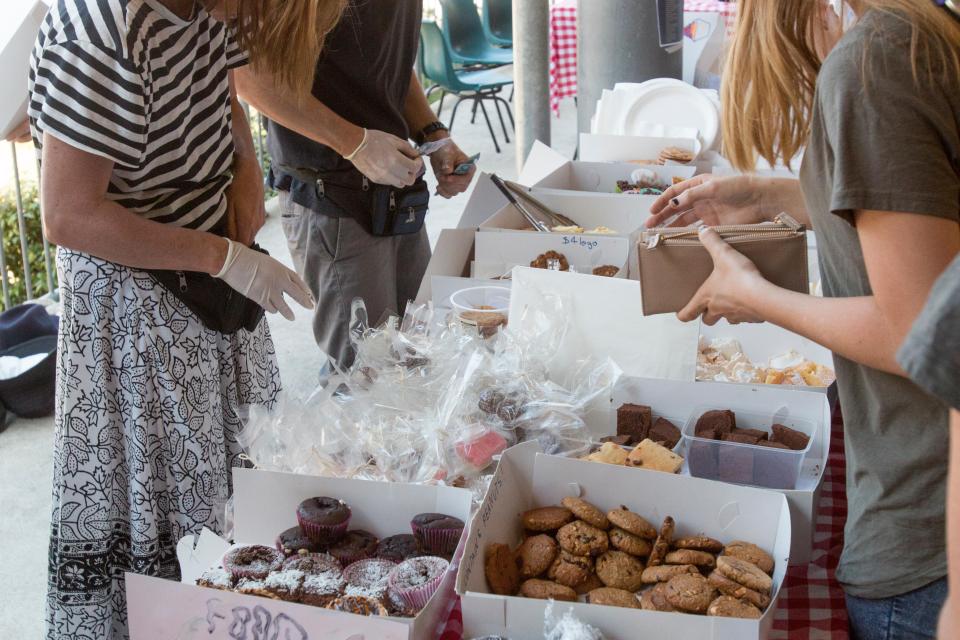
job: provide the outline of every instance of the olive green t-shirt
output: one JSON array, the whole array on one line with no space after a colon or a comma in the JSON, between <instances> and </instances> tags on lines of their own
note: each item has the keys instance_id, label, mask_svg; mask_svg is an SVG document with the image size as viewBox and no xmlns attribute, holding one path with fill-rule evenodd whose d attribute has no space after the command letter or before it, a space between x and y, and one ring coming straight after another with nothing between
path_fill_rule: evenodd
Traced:
<instances>
[{"instance_id":1,"label":"olive green t-shirt","mask_svg":"<svg viewBox=\"0 0 960 640\"><path fill-rule=\"evenodd\" d=\"M913 81L910 58L910 27L896 16L872 10L851 29L824 62L817 83L810 138L801 169L801 185L817 239L824 295L834 297L870 296L872 292L852 214L856 210L890 211L960 220L960 78L918 88ZM948 457L948 408L905 378L885 373L834 355L844 421L848 510L844 546L836 576L850 595L869 598L892 597L921 587L946 575L945 538L945 485Z\"/></svg>"}]
</instances>

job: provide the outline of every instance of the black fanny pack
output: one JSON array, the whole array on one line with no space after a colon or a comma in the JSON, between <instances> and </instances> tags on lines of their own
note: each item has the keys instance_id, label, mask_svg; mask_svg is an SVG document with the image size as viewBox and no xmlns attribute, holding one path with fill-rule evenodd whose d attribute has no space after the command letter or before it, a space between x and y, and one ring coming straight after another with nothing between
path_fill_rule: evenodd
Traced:
<instances>
[{"instance_id":1,"label":"black fanny pack","mask_svg":"<svg viewBox=\"0 0 960 640\"><path fill-rule=\"evenodd\" d=\"M259 304L241 294L222 280L202 272L163 270L145 270L153 280L165 288L193 312L207 328L229 336L242 329L252 331L256 329L264 315L264 310ZM268 255L267 251L255 244L249 248Z\"/></svg>"},{"instance_id":2,"label":"black fanny pack","mask_svg":"<svg viewBox=\"0 0 960 640\"><path fill-rule=\"evenodd\" d=\"M413 185L401 189L374 183L354 169L349 171L329 172L319 172L315 170L282 166L281 171L308 185L314 185L317 201L327 200L356 219L371 235L382 237L418 233L423 227L429 204L429 187L421 177Z\"/></svg>"}]
</instances>

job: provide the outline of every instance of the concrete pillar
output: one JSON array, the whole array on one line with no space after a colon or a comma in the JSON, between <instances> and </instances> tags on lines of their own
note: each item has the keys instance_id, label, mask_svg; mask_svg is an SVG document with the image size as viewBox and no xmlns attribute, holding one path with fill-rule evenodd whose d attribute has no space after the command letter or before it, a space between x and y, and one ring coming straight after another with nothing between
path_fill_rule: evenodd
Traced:
<instances>
[{"instance_id":1,"label":"concrete pillar","mask_svg":"<svg viewBox=\"0 0 960 640\"><path fill-rule=\"evenodd\" d=\"M604 89L612 89L617 82L641 82L658 77L682 78L682 49L669 54L659 46L657 8L656 0L581 0L578 5L578 127L580 132L589 132L591 118L595 111L596 103ZM525 4L526 0L516 4Z\"/></svg>"},{"instance_id":2,"label":"concrete pillar","mask_svg":"<svg viewBox=\"0 0 960 640\"><path fill-rule=\"evenodd\" d=\"M550 125L549 90L549 0L517 0L512 3L513 21L513 43L515 88L514 105L517 117L516 148L518 172L522 167L533 144L537 139L549 145L551 140Z\"/></svg>"}]
</instances>

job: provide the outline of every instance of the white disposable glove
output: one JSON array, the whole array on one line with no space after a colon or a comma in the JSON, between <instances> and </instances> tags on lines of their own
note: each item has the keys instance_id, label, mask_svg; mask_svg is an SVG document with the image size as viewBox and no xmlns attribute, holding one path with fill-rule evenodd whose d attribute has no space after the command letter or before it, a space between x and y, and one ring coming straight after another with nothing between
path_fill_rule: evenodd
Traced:
<instances>
[{"instance_id":1,"label":"white disposable glove","mask_svg":"<svg viewBox=\"0 0 960 640\"><path fill-rule=\"evenodd\" d=\"M357 149L345 157L365 176L374 183L388 185L398 188L412 185L423 170L423 163L414 147L406 141L383 131L365 129L363 139Z\"/></svg>"},{"instance_id":2,"label":"white disposable glove","mask_svg":"<svg viewBox=\"0 0 960 640\"><path fill-rule=\"evenodd\" d=\"M228 252L222 269L214 276L221 279L234 289L257 303L270 313L278 312L288 320L292 321L296 318L284 298L284 294L289 295L306 309L312 309L314 305L312 294L298 275L273 258L227 238Z\"/></svg>"}]
</instances>

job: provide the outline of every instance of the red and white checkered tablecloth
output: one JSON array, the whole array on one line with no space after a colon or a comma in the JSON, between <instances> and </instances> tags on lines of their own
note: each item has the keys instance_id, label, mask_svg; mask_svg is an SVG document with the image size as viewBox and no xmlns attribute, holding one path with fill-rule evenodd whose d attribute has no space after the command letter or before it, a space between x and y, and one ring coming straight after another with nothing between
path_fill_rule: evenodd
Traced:
<instances>
[{"instance_id":1,"label":"red and white checkered tablecloth","mask_svg":"<svg viewBox=\"0 0 960 640\"><path fill-rule=\"evenodd\" d=\"M838 408L833 418L830 456L823 480L816 524L813 558L809 565L790 567L781 589L769 640L847 640L849 636L848 625L843 592L835 578L835 573L843 543L843 531L847 513L843 425ZM458 601L455 605L440 640L461 640L463 631L462 612Z\"/></svg>"},{"instance_id":2,"label":"red and white checkered tablecloth","mask_svg":"<svg viewBox=\"0 0 960 640\"><path fill-rule=\"evenodd\" d=\"M571 0L557 0L551 5L549 18L550 30L550 99L551 109L558 114L560 101L564 98L577 96L577 11L576 2ZM713 0L684 0L684 11L715 12L723 14L728 36L732 35L736 19L736 3Z\"/></svg>"}]
</instances>

